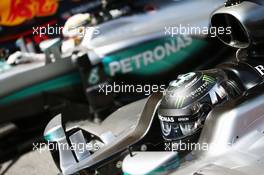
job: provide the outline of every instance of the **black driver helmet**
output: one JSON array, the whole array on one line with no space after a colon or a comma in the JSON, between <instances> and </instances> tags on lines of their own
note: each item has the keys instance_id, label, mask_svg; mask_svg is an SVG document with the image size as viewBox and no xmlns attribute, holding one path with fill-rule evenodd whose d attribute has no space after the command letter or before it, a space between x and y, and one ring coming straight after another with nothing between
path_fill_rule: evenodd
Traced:
<instances>
[{"instance_id":1,"label":"black driver helmet","mask_svg":"<svg viewBox=\"0 0 264 175\"><path fill-rule=\"evenodd\" d=\"M178 76L177 80L170 82L169 86L164 93L158 109L158 115L161 125L162 135L165 141L176 141L189 142L195 138L200 132L202 128L207 115L211 110L213 106L222 104L228 100L236 95L236 93L233 89L223 71L218 69L212 69L212 70L197 72L192 72L182 75Z\"/></svg>"}]
</instances>

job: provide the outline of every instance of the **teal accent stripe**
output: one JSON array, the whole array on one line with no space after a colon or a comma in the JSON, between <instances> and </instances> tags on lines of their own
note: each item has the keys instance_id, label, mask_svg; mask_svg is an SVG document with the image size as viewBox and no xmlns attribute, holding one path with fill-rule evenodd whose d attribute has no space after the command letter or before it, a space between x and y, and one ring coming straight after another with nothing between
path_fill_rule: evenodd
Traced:
<instances>
[{"instance_id":1,"label":"teal accent stripe","mask_svg":"<svg viewBox=\"0 0 264 175\"><path fill-rule=\"evenodd\" d=\"M127 60L127 64L130 65L131 71L127 72L129 74L137 75L150 76L174 69L185 61L193 59L193 55L207 46L209 45L205 40L194 38L192 38L189 44L181 35L177 37L166 37L159 39L154 40L150 42L144 43L118 52L110 55L105 56L102 61L104 66L105 72L110 76L110 63L119 63L116 65L120 66L122 60ZM168 44L172 45L172 43L175 43L175 47L179 47L181 48L174 52L171 51L169 55L166 53L164 57L160 60L151 59L155 62L152 62L145 64L142 54L147 51L153 52L157 47L161 47L165 48L165 45ZM131 58L137 56L140 55L139 64L141 66L137 67L137 62ZM181 38L181 42L186 42L180 47L177 39ZM120 69L115 73L120 74L126 74Z\"/></svg>"},{"instance_id":2,"label":"teal accent stripe","mask_svg":"<svg viewBox=\"0 0 264 175\"><path fill-rule=\"evenodd\" d=\"M0 57L0 73L4 72L10 69L11 67L11 65L10 65L3 61L2 62Z\"/></svg>"},{"instance_id":3,"label":"teal accent stripe","mask_svg":"<svg viewBox=\"0 0 264 175\"><path fill-rule=\"evenodd\" d=\"M44 139L47 141L52 141L52 137L53 138L51 134L47 134L49 135L44 135Z\"/></svg>"},{"instance_id":4,"label":"teal accent stripe","mask_svg":"<svg viewBox=\"0 0 264 175\"><path fill-rule=\"evenodd\" d=\"M49 80L45 82L40 83L16 92L1 99L0 100L0 104L8 103L17 100L22 99L26 97L41 93L41 92L45 91L49 91L65 87L73 85L80 84L81 83L81 79L78 71L73 73L70 73L59 77L54 79Z\"/></svg>"},{"instance_id":5,"label":"teal accent stripe","mask_svg":"<svg viewBox=\"0 0 264 175\"><path fill-rule=\"evenodd\" d=\"M45 135L44 134L44 139L47 141L53 141L51 142L59 140L64 138L65 136L64 130L61 128L57 128L56 130L52 131L52 132Z\"/></svg>"}]
</instances>

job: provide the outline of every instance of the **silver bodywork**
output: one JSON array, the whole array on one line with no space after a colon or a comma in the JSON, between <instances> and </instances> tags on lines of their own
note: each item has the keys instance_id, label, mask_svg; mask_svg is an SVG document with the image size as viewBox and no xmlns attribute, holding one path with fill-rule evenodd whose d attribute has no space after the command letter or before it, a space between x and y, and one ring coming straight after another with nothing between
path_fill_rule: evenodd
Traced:
<instances>
[{"instance_id":1,"label":"silver bodywork","mask_svg":"<svg viewBox=\"0 0 264 175\"><path fill-rule=\"evenodd\" d=\"M219 39L226 44L236 48L247 48L253 45L255 46L259 44L263 44L263 39L264 31L263 33L264 22L263 24L264 18L263 13L264 9L263 2L259 3L255 1L242 1L238 4L233 6L223 7L215 11L212 15L212 26L219 27L225 27L227 22L231 28L231 34L229 35L226 34L222 35L218 35Z\"/></svg>"},{"instance_id":2,"label":"silver bodywork","mask_svg":"<svg viewBox=\"0 0 264 175\"><path fill-rule=\"evenodd\" d=\"M89 56L90 61L95 64L98 63L107 55L114 52L136 44L145 42L155 38L164 37L165 35L165 27L174 27L180 24L185 25L191 25L197 27L209 26L209 18L211 12L222 4L223 0L214 1L212 0L201 0L199 2L191 1L173 2L170 6L164 7L154 12L138 15L134 15L126 17L122 17L99 25L98 28L100 32L99 35L87 33L84 38L82 45ZM24 65L20 65L10 69L10 70L1 74L0 79L2 91L0 92L0 96L4 96L12 92L35 83L63 73L69 71L76 69L76 66L72 64L71 59L67 58L66 62L58 59L55 63L45 66L45 61L39 61L35 63ZM24 81L23 77L27 77L27 81ZM190 11L192 11L192 15L189 15ZM43 76L43 72L46 72L45 76ZM41 46L45 46L43 42ZM47 51L42 48L45 53Z\"/></svg>"},{"instance_id":3,"label":"silver bodywork","mask_svg":"<svg viewBox=\"0 0 264 175\"><path fill-rule=\"evenodd\" d=\"M41 42L40 46L42 50L45 54L41 54L17 52L11 55L7 61L8 64L12 64L24 60L24 62L20 63L15 66L11 66L8 70L0 74L0 82L1 86L0 97L3 97L17 91L27 87L47 80L76 70L76 64L74 64L75 60L69 56L62 56L59 50L60 40L57 38Z\"/></svg>"},{"instance_id":4,"label":"silver bodywork","mask_svg":"<svg viewBox=\"0 0 264 175\"><path fill-rule=\"evenodd\" d=\"M186 0L186 1L173 2L169 5L158 10L153 12L138 15L134 15L127 17L122 17L118 19L103 23L97 26L100 33L98 34L86 34L81 45L89 50L88 54L90 59L94 63L98 63L105 56L118 50L132 46L142 42L161 37L165 37L165 27L179 27L180 23L183 26L191 26L203 28L209 26L210 16L211 12L222 5L224 1L222 0L212 1L214 0L208 0L190 1ZM199 37L207 37L202 35Z\"/></svg>"},{"instance_id":5,"label":"silver bodywork","mask_svg":"<svg viewBox=\"0 0 264 175\"><path fill-rule=\"evenodd\" d=\"M206 150L194 150L191 154L192 159L183 163L173 174L178 175L229 175L258 175L263 174L264 156L264 133L264 95L261 89L253 90L241 98L227 103L223 106L213 109L209 114L199 140L198 144L202 145L207 144ZM76 126L98 135L111 131L115 138L101 149L85 159L68 167L61 167L64 174L70 174L93 165L120 151L139 140L148 132L149 126L155 114L161 95L151 96L148 100L144 99L121 108L106 119L101 125L97 125L93 127L86 124L86 129L82 126ZM173 152L168 152L162 156L153 152L153 156L158 159L162 159L162 162L166 161L166 157L170 159L174 156L178 156ZM133 159L126 158L123 165L129 165ZM140 164L140 157L136 156L138 164ZM142 158L142 163L146 160ZM157 162L157 166L162 165ZM62 158L60 161L64 161ZM151 169L156 169L152 167Z\"/></svg>"},{"instance_id":6,"label":"silver bodywork","mask_svg":"<svg viewBox=\"0 0 264 175\"><path fill-rule=\"evenodd\" d=\"M158 105L161 98L161 93L152 94L148 99L144 99L134 103L128 105L121 108L112 114L105 120L99 125L95 125L91 123L86 122L85 126L76 125L70 128L65 129L67 130L75 128L81 128L92 134L97 136L103 141L103 145L96 151L92 154L78 162L76 161L72 162L73 155L69 155L67 150L59 149L60 157L60 167L64 175L65 174L70 174L75 173L86 168L93 166L109 158L114 155L126 150L130 146L141 140L148 132L155 114ZM61 130L61 120L58 118L61 116L57 116L48 124L45 130L44 135L46 138L49 137L47 140L59 142L61 139L57 140L57 132L54 132L59 125ZM63 141L65 140L65 136L63 136ZM108 137L111 136L110 142ZM78 149L73 151L78 152ZM68 164L69 161L72 164Z\"/></svg>"},{"instance_id":7,"label":"silver bodywork","mask_svg":"<svg viewBox=\"0 0 264 175\"><path fill-rule=\"evenodd\" d=\"M123 172L125 172L128 174L138 175L145 174L150 174L154 171L158 168L165 165L167 162L173 159L175 164L178 164L178 160L177 159L178 155L177 152L167 152L163 151L157 152L144 152L140 151L142 152L133 152L133 157L127 155L123 161L122 168Z\"/></svg>"},{"instance_id":8,"label":"silver bodywork","mask_svg":"<svg viewBox=\"0 0 264 175\"><path fill-rule=\"evenodd\" d=\"M31 63L27 64L23 64L12 67L7 71L1 74L0 75L0 88L1 86L0 96L2 97L20 89L30 86L30 85L44 81L53 77L60 76L60 75L74 71L76 69L76 65L73 64L71 58L64 58L66 59L61 59L56 61L56 62L48 64L45 64L45 61L38 61Z\"/></svg>"},{"instance_id":9,"label":"silver bodywork","mask_svg":"<svg viewBox=\"0 0 264 175\"><path fill-rule=\"evenodd\" d=\"M197 144L206 145L205 149L194 150L189 156L192 156L188 160L181 164L179 168L171 174L180 175L258 175L263 174L264 158L264 97L263 88L255 87L241 98L231 101L220 107L214 108L209 114L199 140ZM149 130L150 125L153 119L162 94L153 94L150 98L135 102L120 109L111 115L100 125L85 124L86 127L78 126L74 127L80 127L100 137L105 133L110 132L114 139L107 143L99 150L93 154L77 163L73 163L69 166L62 166L63 174L70 174L94 165L125 149L143 138ZM171 159L172 156L176 156L174 152L168 152L162 156L153 152L154 157L158 159L162 159L162 162L166 161L166 157ZM123 165L129 165L133 159L126 158ZM66 157L65 161L62 156L59 162L68 161ZM141 164L140 159L137 159L138 164ZM142 163L146 160L142 158ZM157 166L161 165L157 161ZM152 167L151 169L156 169Z\"/></svg>"},{"instance_id":10,"label":"silver bodywork","mask_svg":"<svg viewBox=\"0 0 264 175\"><path fill-rule=\"evenodd\" d=\"M216 108L210 113L207 119L203 130L199 140L199 144L208 144L208 150L204 150L194 151L193 154L194 160L186 163L180 168L172 174L177 175L192 175L196 173L206 175L247 175L258 175L263 174L264 158L264 133L263 135L264 127L264 94L259 90L262 93L245 96L244 98L229 103L222 107Z\"/></svg>"},{"instance_id":11,"label":"silver bodywork","mask_svg":"<svg viewBox=\"0 0 264 175\"><path fill-rule=\"evenodd\" d=\"M264 98L263 87L254 92L246 95L242 98L230 102L221 107L216 108L210 112L206 121L198 143L196 145L207 145L202 149L197 149L191 152L183 163L173 172L170 174L177 175L259 175L263 174L264 160ZM135 174L132 172L142 172L145 170L140 170L134 165L133 167L129 166L134 160L128 154L123 163L123 171L129 174ZM168 152L162 156L153 152L151 157L162 160L167 157L173 156L177 157L174 152ZM140 158L140 152L139 155L135 156L138 164L144 163L145 159ZM157 163L155 167L147 167L147 169L153 170L162 165Z\"/></svg>"}]
</instances>

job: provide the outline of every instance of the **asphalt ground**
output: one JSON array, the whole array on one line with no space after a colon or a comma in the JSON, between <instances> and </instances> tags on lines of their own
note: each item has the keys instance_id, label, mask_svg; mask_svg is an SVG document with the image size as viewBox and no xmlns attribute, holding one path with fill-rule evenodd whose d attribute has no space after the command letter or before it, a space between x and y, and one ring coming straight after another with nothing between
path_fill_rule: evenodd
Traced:
<instances>
[{"instance_id":1,"label":"asphalt ground","mask_svg":"<svg viewBox=\"0 0 264 175\"><path fill-rule=\"evenodd\" d=\"M58 175L59 171L54 163L52 158L48 150L45 150L40 152L38 151L32 151L28 153L25 154L16 160L9 161L1 165L0 171L0 175Z\"/></svg>"}]
</instances>

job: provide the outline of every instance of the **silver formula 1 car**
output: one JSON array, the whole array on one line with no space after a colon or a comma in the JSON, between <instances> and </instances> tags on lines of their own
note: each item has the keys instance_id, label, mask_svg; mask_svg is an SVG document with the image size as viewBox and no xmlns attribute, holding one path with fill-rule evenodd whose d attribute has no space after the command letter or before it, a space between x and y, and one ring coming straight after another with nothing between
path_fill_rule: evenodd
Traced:
<instances>
[{"instance_id":1,"label":"silver formula 1 car","mask_svg":"<svg viewBox=\"0 0 264 175\"><path fill-rule=\"evenodd\" d=\"M231 175L245 174L252 175L262 174L264 153L262 150L264 146L263 90L264 74L263 52L261 48L263 44L264 4L263 0L253 1L235 1L231 0L226 2L225 6L214 12L212 16L212 26L217 28L224 27L231 27L231 33L219 35L220 40L227 44L239 49L237 53L237 61L228 62L218 66L214 69L192 72L178 76L177 80L172 81L164 93L155 93L148 98L131 104L121 108L105 119L102 124L96 125L89 123L78 124L65 129L62 123L60 115L55 117L46 128L44 135L47 141L56 143L59 147L59 156L58 165L64 174L73 174L77 172L83 172L107 174L118 174L122 171L126 174L167 174L192 175L216 175L220 174ZM89 149L76 148L71 145L91 145ZM63 149L62 145L67 145L67 149ZM185 145L184 149L180 148ZM107 168L111 167L111 171Z\"/></svg>"}]
</instances>

